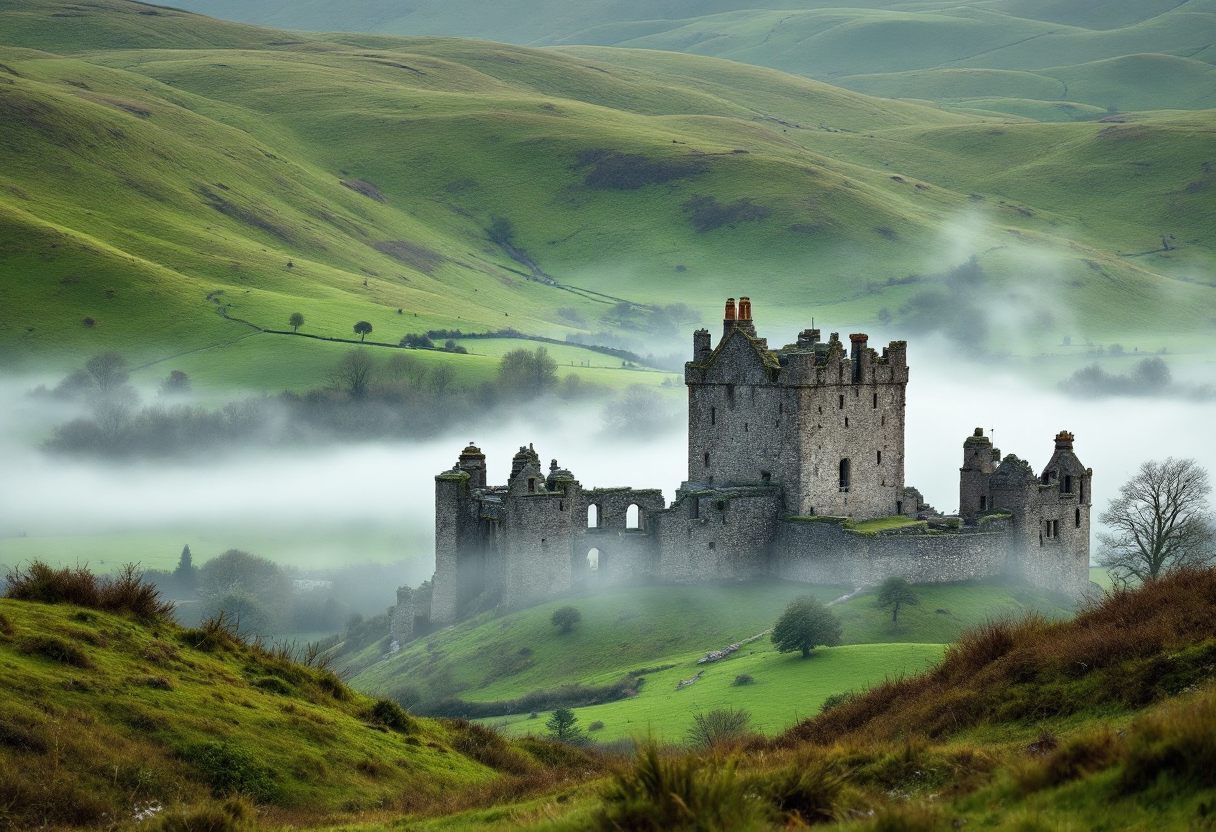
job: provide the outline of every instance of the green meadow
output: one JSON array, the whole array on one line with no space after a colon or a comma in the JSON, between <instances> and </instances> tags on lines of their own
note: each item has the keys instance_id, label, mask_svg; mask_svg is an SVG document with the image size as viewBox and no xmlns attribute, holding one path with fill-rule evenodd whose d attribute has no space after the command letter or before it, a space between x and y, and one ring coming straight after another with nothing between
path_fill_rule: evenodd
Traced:
<instances>
[{"instance_id":1,"label":"green meadow","mask_svg":"<svg viewBox=\"0 0 1216 832\"><path fill-rule=\"evenodd\" d=\"M231 0L188 0L185 8L234 20L323 31L354 30L403 35L448 35L532 45L589 45L647 49L709 56L778 69L872 95L934 102L948 107L1022 116L1041 121L1072 121L1152 109L1204 109L1216 106L1212 34L1216 27L1216 5L1209 1L1121 0L1099 4L1058 1L1009 3L983 0L915 3L867 0L828 3L821 0L717 0L695 4L571 3L508 1L488 10L467 0L425 0L392 11L367 0L355 0L337 14L328 4L315 0L285 6L270 2L235 3Z\"/></svg>"},{"instance_id":2,"label":"green meadow","mask_svg":"<svg viewBox=\"0 0 1216 832\"><path fill-rule=\"evenodd\" d=\"M670 352L688 333L652 327L657 304L687 303L712 323L725 296L751 295L764 332L797 331L813 317L834 329L883 327L898 335L926 325L916 311L940 303L943 273L975 254L985 274L983 301L1023 311L1024 322L990 327L981 345L1024 357L1062 343L1150 341L1173 352L1211 351L1216 300L1211 284L1216 218L1208 153L1213 111L1173 109L1126 115L1117 123L1040 123L998 114L996 105L945 108L873 97L768 69L697 55L584 46L540 49L429 37L284 33L112 0L82 8L57 0L21 0L0 11L3 116L0 122L0 303L0 351L10 369L58 371L101 349L119 349L151 377L181 368L207 388L302 389L318 384L345 345L357 320L372 323L371 341L387 354L404 334L440 329L490 333L506 328L557 339L612 332L644 352ZM639 378L599 355L553 344L562 363L593 384L623 388ZM470 355L428 354L425 360L450 363L462 385L489 378L506 343L463 342ZM293 311L304 315L301 337L279 335ZM999 75L1012 95L1024 69L1000 69Z\"/></svg>"},{"instance_id":3,"label":"green meadow","mask_svg":"<svg viewBox=\"0 0 1216 832\"><path fill-rule=\"evenodd\" d=\"M425 713L429 705L452 695L472 703L500 702L576 684L591 688L614 685L627 675L642 678L635 695L574 709L584 728L597 721L605 724L592 737L606 741L651 733L665 741L680 741L693 712L723 707L746 707L764 733L773 734L818 711L826 697L925 669L967 628L991 620L1014 619L1033 609L1052 619L1071 615L1069 603L1021 586L966 583L916 587L922 603L901 609L897 623L889 611L876 607L874 590L851 596L851 589L761 580L722 586L680 585L616 589L568 598L511 613L487 613L420 638L389 656L382 642L349 654L339 644L334 665L346 668L357 688L415 703ZM844 646L816 650L810 659L776 653L766 634L790 600L808 593L827 603L842 622ZM481 720L512 735L543 734L543 712L533 719L528 711ZM582 618L570 633L560 633L549 620L555 610L568 604L579 610ZM697 665L700 656L760 635L724 661ZM704 676L678 691L676 685L703 670ZM737 675L752 675L753 684L734 685Z\"/></svg>"},{"instance_id":4,"label":"green meadow","mask_svg":"<svg viewBox=\"0 0 1216 832\"><path fill-rule=\"evenodd\" d=\"M750 712L756 730L771 736L805 718L815 715L829 696L852 690L861 690L889 678L918 674L939 660L946 645L915 643L893 644L863 644L816 649L807 660L799 654L780 654L764 640L721 662L697 666L693 656L673 668L648 674L635 697L606 704L577 708L578 726L585 730L598 721L604 724L587 735L602 743L624 738L682 743L695 714L723 708L741 708ZM528 714L482 720L507 736L546 735L544 721L548 714L543 712L533 719ZM677 685L704 668L704 674L692 684L677 690ZM753 682L735 684L739 675L752 676Z\"/></svg>"}]
</instances>

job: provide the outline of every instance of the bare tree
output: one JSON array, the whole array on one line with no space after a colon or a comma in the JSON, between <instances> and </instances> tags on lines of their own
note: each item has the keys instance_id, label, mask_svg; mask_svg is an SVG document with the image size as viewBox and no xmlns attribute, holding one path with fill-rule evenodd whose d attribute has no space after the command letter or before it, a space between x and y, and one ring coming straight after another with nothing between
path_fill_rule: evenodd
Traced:
<instances>
[{"instance_id":1,"label":"bare tree","mask_svg":"<svg viewBox=\"0 0 1216 832\"><path fill-rule=\"evenodd\" d=\"M361 399L365 397L369 389L374 371L374 362L369 353L363 349L353 349L342 357L331 372L330 380L333 386L345 391L354 399Z\"/></svg>"},{"instance_id":2,"label":"bare tree","mask_svg":"<svg viewBox=\"0 0 1216 832\"><path fill-rule=\"evenodd\" d=\"M431 371L429 379L431 388L436 394L445 394L456 378L456 371L450 366L446 364L438 364Z\"/></svg>"},{"instance_id":3,"label":"bare tree","mask_svg":"<svg viewBox=\"0 0 1216 832\"><path fill-rule=\"evenodd\" d=\"M1216 560L1211 514L1207 497L1211 489L1208 473L1192 459L1176 459L1171 457L1162 462L1153 460L1142 463L1135 475L1120 488L1119 494L1099 517L1111 531L1097 535L1101 545L1099 560L1117 583L1124 584L1135 580L1148 581L1181 569L1211 566Z\"/></svg>"}]
</instances>

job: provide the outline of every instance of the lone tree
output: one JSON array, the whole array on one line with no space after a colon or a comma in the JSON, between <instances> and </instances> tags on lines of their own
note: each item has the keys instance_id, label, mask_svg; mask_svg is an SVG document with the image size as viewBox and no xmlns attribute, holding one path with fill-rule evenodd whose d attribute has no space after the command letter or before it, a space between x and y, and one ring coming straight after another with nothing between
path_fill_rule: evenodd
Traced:
<instances>
[{"instance_id":1,"label":"lone tree","mask_svg":"<svg viewBox=\"0 0 1216 832\"><path fill-rule=\"evenodd\" d=\"M898 613L901 605L914 606L920 604L920 599L917 593L905 578L898 576L894 576L885 580L880 586L875 605L880 608L893 607L893 623L898 624Z\"/></svg>"},{"instance_id":2,"label":"lone tree","mask_svg":"<svg viewBox=\"0 0 1216 832\"><path fill-rule=\"evenodd\" d=\"M367 395L374 375L374 363L367 351L354 347L340 359L331 371L330 380L333 386L348 393L352 399L361 400Z\"/></svg>"},{"instance_id":3,"label":"lone tree","mask_svg":"<svg viewBox=\"0 0 1216 832\"><path fill-rule=\"evenodd\" d=\"M559 742L571 744L579 744L583 739L583 730L577 726L578 719L572 710L563 707L555 709L545 724L549 731L548 738Z\"/></svg>"},{"instance_id":4,"label":"lone tree","mask_svg":"<svg viewBox=\"0 0 1216 832\"><path fill-rule=\"evenodd\" d=\"M1182 569L1207 567L1216 562L1212 516L1207 498L1211 488L1208 473L1192 459L1176 459L1171 457L1163 461L1145 461L1100 516L1100 521L1111 530L1097 535L1100 543L1099 563L1108 569L1114 581L1123 585L1136 581L1149 581Z\"/></svg>"},{"instance_id":5,"label":"lone tree","mask_svg":"<svg viewBox=\"0 0 1216 832\"><path fill-rule=\"evenodd\" d=\"M567 605L555 610L550 619L552 624L559 628L559 632L563 634L568 633L581 621L581 614L577 608Z\"/></svg>"},{"instance_id":6,"label":"lone tree","mask_svg":"<svg viewBox=\"0 0 1216 832\"><path fill-rule=\"evenodd\" d=\"M304 325L305 319L301 312L293 312L289 317L288 322L293 328L293 332L297 332L300 326Z\"/></svg>"},{"instance_id":7,"label":"lone tree","mask_svg":"<svg viewBox=\"0 0 1216 832\"><path fill-rule=\"evenodd\" d=\"M502 357L498 372L498 384L507 395L516 398L524 399L538 396L554 388L558 381L557 364L544 347L537 347L534 351L522 348L508 352Z\"/></svg>"},{"instance_id":8,"label":"lone tree","mask_svg":"<svg viewBox=\"0 0 1216 832\"><path fill-rule=\"evenodd\" d=\"M801 650L804 659L808 657L816 646L834 646L840 643L842 632L839 620L818 600L810 596L801 596L791 601L774 626L771 636L772 643L783 653Z\"/></svg>"},{"instance_id":9,"label":"lone tree","mask_svg":"<svg viewBox=\"0 0 1216 832\"><path fill-rule=\"evenodd\" d=\"M190 593L194 590L198 570L193 564L190 546L185 544L181 553L178 564L173 573L180 590Z\"/></svg>"},{"instance_id":10,"label":"lone tree","mask_svg":"<svg viewBox=\"0 0 1216 832\"><path fill-rule=\"evenodd\" d=\"M365 336L373 331L372 325L366 321L359 321L354 324L353 331L357 334L359 334L361 342L365 339Z\"/></svg>"}]
</instances>

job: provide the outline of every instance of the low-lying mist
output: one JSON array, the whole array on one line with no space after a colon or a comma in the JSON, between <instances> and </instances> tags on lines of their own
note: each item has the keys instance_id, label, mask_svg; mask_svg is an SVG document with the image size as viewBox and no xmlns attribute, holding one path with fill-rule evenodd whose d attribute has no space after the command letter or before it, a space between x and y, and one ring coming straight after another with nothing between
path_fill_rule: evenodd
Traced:
<instances>
[{"instance_id":1,"label":"low-lying mist","mask_svg":"<svg viewBox=\"0 0 1216 832\"><path fill-rule=\"evenodd\" d=\"M490 483L504 483L514 452L531 442L545 463L554 458L588 487L626 486L663 489L670 499L687 472L683 406L676 406L645 430L605 435L602 404L553 404L534 410L513 408L471 424L456 413L442 435L422 441L385 441L293 447L255 447L183 461L165 460L106 463L44 452L39 445L52 425L72 415L66 404L28 396L29 380L9 380L0 385L0 565L13 566L38 557L53 564L88 563L99 572L132 560L152 569L172 570L183 545L190 545L197 565L235 547L308 572L368 562L401 564L398 584L417 584L433 571L433 476L451 467L465 444L472 440L487 454ZM912 347L907 417L906 482L921 489L928 501L945 513L957 509L962 442L976 426L991 431L1003 453L1016 453L1040 470L1052 452L1054 435L1063 428L1075 432L1077 456L1094 470L1095 516L1143 459L1189 456L1216 473L1216 438L1208 428L1216 416L1213 402L1144 398L1084 399L983 366L947 361L944 344ZM382 602L392 603L394 586L385 586Z\"/></svg>"}]
</instances>

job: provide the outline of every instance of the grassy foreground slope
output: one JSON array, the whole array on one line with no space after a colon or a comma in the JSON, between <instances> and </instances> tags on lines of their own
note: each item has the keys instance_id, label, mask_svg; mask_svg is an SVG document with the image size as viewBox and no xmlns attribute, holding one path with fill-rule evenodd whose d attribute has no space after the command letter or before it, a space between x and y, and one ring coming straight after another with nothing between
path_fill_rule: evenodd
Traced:
<instances>
[{"instance_id":1,"label":"grassy foreground slope","mask_svg":"<svg viewBox=\"0 0 1216 832\"><path fill-rule=\"evenodd\" d=\"M211 21L183 12L112 0L79 7L62 0L20 0L0 10L0 302L17 312L0 318L0 350L26 366L113 346L150 362L189 352L203 374L209 363L244 363L224 346L240 342L255 366L271 342L307 340L260 332L287 329L287 315L302 311L306 334L350 339L354 320L373 323L372 341L392 345L405 333L438 328L484 331L506 327L558 337L612 330L643 334L650 303L687 302L713 320L723 296L748 292L772 326L792 330L820 308L845 325L866 325L885 307L898 326L937 304L906 276L940 273L975 253L989 276L991 298L1025 305L1033 325L993 334L990 346L1029 351L1070 337L1128 341L1128 322L1144 333L1202 328L1216 309L1207 273L1216 259L1207 151L1212 112L1144 115L1121 125L997 124L924 106L871 98L769 70L706 58L642 50L540 51L479 42L356 35L308 36ZM950 244L963 217L969 226L963 248Z\"/></svg>"},{"instance_id":2,"label":"grassy foreground slope","mask_svg":"<svg viewBox=\"0 0 1216 832\"><path fill-rule=\"evenodd\" d=\"M663 756L647 752L598 791L553 812L525 802L491 812L468 812L422 828L451 830L660 828L676 830L758 830L797 828L809 821L823 828L872 831L977 828L1008 830L1089 829L1202 829L1210 826L1212 789L1216 787L1216 693L1213 659L1216 649L1216 571L1177 575L1132 593L1115 593L1070 621L1049 622L1033 616L1022 621L991 624L969 631L928 673L887 682L772 739L725 742L697 754Z\"/></svg>"},{"instance_id":3,"label":"grassy foreground slope","mask_svg":"<svg viewBox=\"0 0 1216 832\"><path fill-rule=\"evenodd\" d=\"M0 599L0 828L83 827L126 822L153 805L171 811L209 804L214 798L240 793L258 803L265 818L309 825L376 814L427 812L500 779L503 760L518 774L545 769L526 748L490 743L508 755L495 761L486 756L486 736L461 724L419 720L351 691L333 672L299 664L277 650L245 644L221 626L193 630L70 605Z\"/></svg>"}]
</instances>

